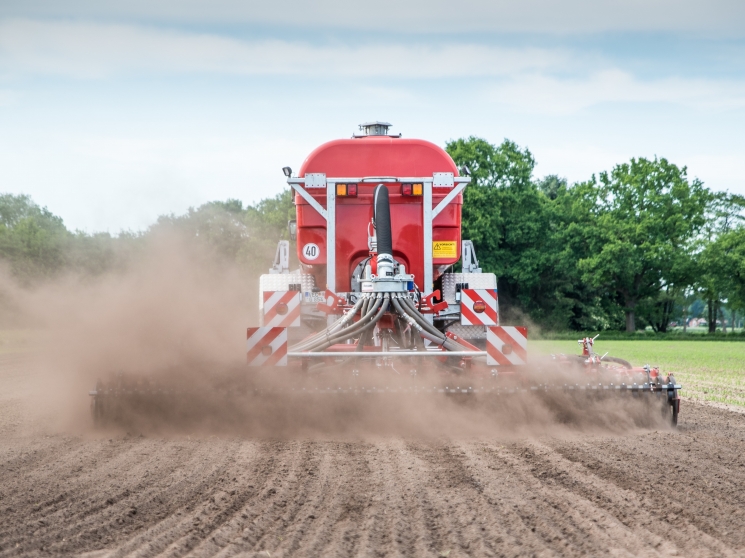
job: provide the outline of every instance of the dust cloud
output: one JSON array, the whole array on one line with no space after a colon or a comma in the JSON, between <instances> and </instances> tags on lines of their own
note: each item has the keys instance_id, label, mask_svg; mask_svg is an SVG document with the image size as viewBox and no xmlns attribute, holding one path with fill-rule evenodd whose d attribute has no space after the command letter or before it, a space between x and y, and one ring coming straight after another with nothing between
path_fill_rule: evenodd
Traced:
<instances>
[{"instance_id":1,"label":"dust cloud","mask_svg":"<svg viewBox=\"0 0 745 558\"><path fill-rule=\"evenodd\" d=\"M273 438L367 438L401 436L424 438L503 438L548 435L570 435L574 432L625 432L640 428L665 426L658 408L633 400L585 398L561 392L445 396L439 393L316 393L319 387L353 388L378 387L435 389L468 382L433 369L422 369L415 378L387 368L363 370L356 377L343 365L332 374L309 377L290 371L280 375L256 373L245 366L245 327L258 324L258 276L267 268L264 260L248 267L222 262L175 234L160 234L151 239L142 255L127 271L91 279L70 276L30 289L21 289L4 280L2 291L12 299L14 309L36 332L27 367L27 403L47 428L93 435L114 431L160 435L231 435ZM160 393L134 397L125 405L114 402L116 421L96 430L90 415L88 394L98 380L126 382L127 389ZM540 383L575 383L570 371L556 372L548 362L527 371ZM473 387L497 387L489 377Z\"/></svg>"}]
</instances>

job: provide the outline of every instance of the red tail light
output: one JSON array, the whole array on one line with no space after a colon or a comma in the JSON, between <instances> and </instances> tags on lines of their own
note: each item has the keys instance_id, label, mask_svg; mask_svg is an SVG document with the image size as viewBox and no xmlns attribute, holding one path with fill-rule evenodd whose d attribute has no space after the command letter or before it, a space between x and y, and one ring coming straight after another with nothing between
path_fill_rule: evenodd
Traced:
<instances>
[{"instance_id":1,"label":"red tail light","mask_svg":"<svg viewBox=\"0 0 745 558\"><path fill-rule=\"evenodd\" d=\"M336 195L339 197L357 197L357 184L350 184L336 183Z\"/></svg>"},{"instance_id":2,"label":"red tail light","mask_svg":"<svg viewBox=\"0 0 745 558\"><path fill-rule=\"evenodd\" d=\"M423 183L403 183L401 193L405 196L423 196Z\"/></svg>"}]
</instances>

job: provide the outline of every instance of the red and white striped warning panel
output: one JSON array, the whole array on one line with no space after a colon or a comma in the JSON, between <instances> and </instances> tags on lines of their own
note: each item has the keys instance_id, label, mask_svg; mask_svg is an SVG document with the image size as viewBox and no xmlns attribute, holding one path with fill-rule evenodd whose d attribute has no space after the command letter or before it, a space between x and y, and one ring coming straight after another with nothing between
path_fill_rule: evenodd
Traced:
<instances>
[{"instance_id":1,"label":"red and white striped warning panel","mask_svg":"<svg viewBox=\"0 0 745 558\"><path fill-rule=\"evenodd\" d=\"M300 320L301 314L301 293L297 291L265 291L263 294L263 326L268 327L298 327L302 324Z\"/></svg>"},{"instance_id":2,"label":"red and white striped warning panel","mask_svg":"<svg viewBox=\"0 0 745 558\"><path fill-rule=\"evenodd\" d=\"M487 328L487 341L486 345L488 365L523 365L527 363L527 328L520 326L496 326Z\"/></svg>"},{"instance_id":3,"label":"red and white striped warning panel","mask_svg":"<svg viewBox=\"0 0 745 558\"><path fill-rule=\"evenodd\" d=\"M260 366L287 366L287 329L283 327L255 327L247 329L247 361L249 366L257 367Z\"/></svg>"},{"instance_id":4,"label":"red and white striped warning panel","mask_svg":"<svg viewBox=\"0 0 745 558\"><path fill-rule=\"evenodd\" d=\"M474 325L497 326L499 322L498 317L497 290L493 289L463 289L461 292L461 325Z\"/></svg>"}]
</instances>

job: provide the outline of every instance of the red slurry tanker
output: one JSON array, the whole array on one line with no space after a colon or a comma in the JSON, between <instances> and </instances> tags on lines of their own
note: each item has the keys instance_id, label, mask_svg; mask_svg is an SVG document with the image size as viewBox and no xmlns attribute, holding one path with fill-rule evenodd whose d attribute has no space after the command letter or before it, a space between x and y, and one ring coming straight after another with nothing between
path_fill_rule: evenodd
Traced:
<instances>
[{"instance_id":1,"label":"red slurry tanker","mask_svg":"<svg viewBox=\"0 0 745 558\"><path fill-rule=\"evenodd\" d=\"M406 389L461 394L556 388L534 382L540 375L526 373L528 328L500 323L496 275L481 271L471 240L462 239L461 214L463 191L471 181L466 168L459 169L444 149L427 141L389 134L390 123L372 122L361 125L359 135L322 144L309 155L295 175L289 166L282 169L293 191L298 219L289 223L291 237L295 240L300 268L290 271L289 241L280 241L271 271L260 278L260 325L247 329L247 362L253 376L289 374L291 384L313 391L348 392L387 391L396 379L418 377L419 382L406 382ZM558 386L588 394L618 394L640 397L646 394L659 398L666 413L677 419L680 386L649 375L639 381L625 361L605 359L587 351L592 342L584 345L586 354L578 358L561 355L554 360L563 366L579 364L593 373L591 383ZM99 386L94 395L94 414L106 408L106 398L113 393ZM331 380L308 384L307 378ZM505 389L502 378L513 379ZM391 382L379 382L389 374Z\"/></svg>"},{"instance_id":2,"label":"red slurry tanker","mask_svg":"<svg viewBox=\"0 0 745 558\"><path fill-rule=\"evenodd\" d=\"M306 370L315 364L346 360L357 375L357 364L374 359L378 366L396 368L396 362L406 362L410 374L432 359L459 371L479 368L481 373L496 372L495 367L524 365L527 361L527 328L500 325L496 275L480 271L472 243L461 238L462 191L470 181L466 171L461 173L445 150L427 141L388 134L388 123L375 122L361 125L362 134L324 144L310 154L295 177L287 166L284 170L289 185L294 189L298 220L289 224L296 241L300 270L289 272L289 242L280 241L272 272L261 277L262 326L248 330L248 362L250 366L300 366ZM452 270L459 261L463 264L460 273Z\"/></svg>"},{"instance_id":3,"label":"red slurry tanker","mask_svg":"<svg viewBox=\"0 0 745 558\"><path fill-rule=\"evenodd\" d=\"M507 375L518 376L527 361L527 327L500 325L496 275L481 271L472 242L461 237L462 192L470 182L467 169L458 169L448 153L430 142L388 134L390 123L370 122L360 126L361 133L351 138L331 141L312 151L295 177L288 166L283 169L294 194L298 220L290 223L291 234L296 240L300 270L289 271L289 242L280 242L271 273L261 276L262 327L248 329L248 365L254 367L298 367L305 372L335 368L359 378L364 362L398 376L404 368L411 376L436 367L453 375L439 391L468 392L493 388L477 380ZM598 356L591 352L592 340L585 342L580 359L558 358L558 362L577 363L594 372L592 384L560 386L564 389L655 395L664 401L663 408L677 422L680 388L673 381L663 384L655 369L632 369L626 361Z\"/></svg>"}]
</instances>

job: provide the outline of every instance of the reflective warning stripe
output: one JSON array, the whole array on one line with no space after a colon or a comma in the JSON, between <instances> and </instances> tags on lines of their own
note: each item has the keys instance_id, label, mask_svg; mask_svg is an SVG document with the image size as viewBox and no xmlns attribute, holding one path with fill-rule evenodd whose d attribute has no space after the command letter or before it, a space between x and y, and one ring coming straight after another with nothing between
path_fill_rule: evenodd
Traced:
<instances>
[{"instance_id":1,"label":"reflective warning stripe","mask_svg":"<svg viewBox=\"0 0 745 558\"><path fill-rule=\"evenodd\" d=\"M527 363L527 328L519 326L496 326L487 328L487 365L523 365Z\"/></svg>"},{"instance_id":2,"label":"reflective warning stripe","mask_svg":"<svg viewBox=\"0 0 745 558\"><path fill-rule=\"evenodd\" d=\"M301 293L294 291L265 291L263 294L263 327L299 327L301 324L300 320L301 312Z\"/></svg>"},{"instance_id":3,"label":"reflective warning stripe","mask_svg":"<svg viewBox=\"0 0 745 558\"><path fill-rule=\"evenodd\" d=\"M461 325L476 325L497 326L499 322L498 315L497 290L493 289L463 289L461 292L461 301L460 305L461 313ZM477 302L483 304L484 308L483 312L475 312L474 306Z\"/></svg>"},{"instance_id":4,"label":"reflective warning stripe","mask_svg":"<svg viewBox=\"0 0 745 558\"><path fill-rule=\"evenodd\" d=\"M262 366L287 366L287 330L283 327L256 327L247 329L247 361L248 365L253 367Z\"/></svg>"}]
</instances>

